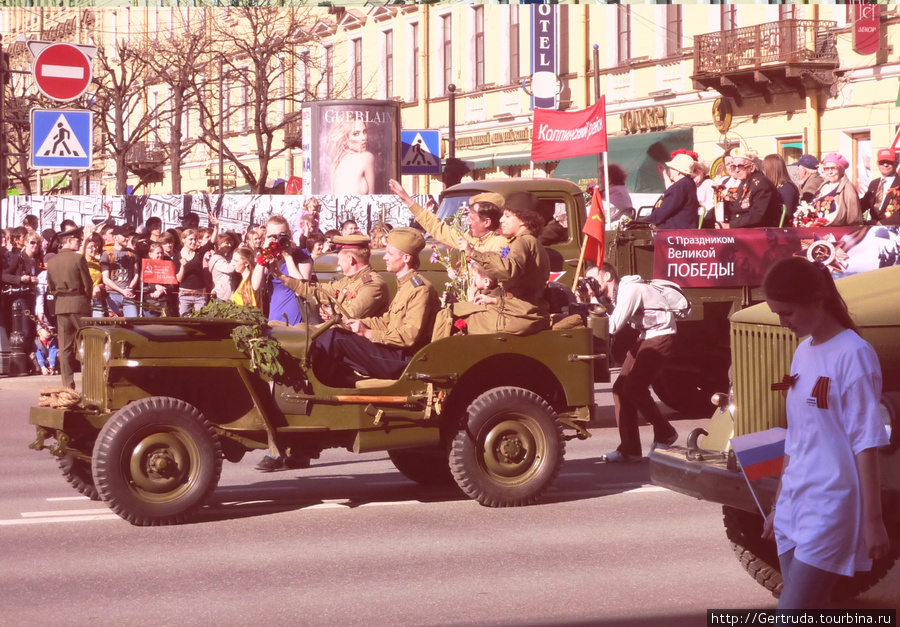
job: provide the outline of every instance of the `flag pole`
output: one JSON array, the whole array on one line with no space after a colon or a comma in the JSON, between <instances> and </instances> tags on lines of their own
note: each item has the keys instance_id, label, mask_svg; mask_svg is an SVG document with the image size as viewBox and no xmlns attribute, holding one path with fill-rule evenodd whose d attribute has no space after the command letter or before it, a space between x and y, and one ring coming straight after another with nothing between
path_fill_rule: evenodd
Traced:
<instances>
[{"instance_id":1,"label":"flag pole","mask_svg":"<svg viewBox=\"0 0 900 627\"><path fill-rule=\"evenodd\" d=\"M573 291L577 289L577 282L581 276L581 272L586 252L586 248L588 241L589 235L583 235L583 240L574 278L572 286L573 286Z\"/></svg>"}]
</instances>

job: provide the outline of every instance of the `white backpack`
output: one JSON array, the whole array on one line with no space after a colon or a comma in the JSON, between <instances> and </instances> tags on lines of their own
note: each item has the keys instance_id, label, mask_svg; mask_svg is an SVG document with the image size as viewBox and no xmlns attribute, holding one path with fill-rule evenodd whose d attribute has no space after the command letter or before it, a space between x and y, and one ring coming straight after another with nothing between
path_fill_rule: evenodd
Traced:
<instances>
[{"instance_id":1,"label":"white backpack","mask_svg":"<svg viewBox=\"0 0 900 627\"><path fill-rule=\"evenodd\" d=\"M676 319L682 320L686 319L690 316L692 308L692 304L680 286L671 281L662 279L654 279L652 280L641 280L640 282L653 288L661 295L663 300L667 304L662 308L644 308L650 310L659 310L672 312Z\"/></svg>"}]
</instances>

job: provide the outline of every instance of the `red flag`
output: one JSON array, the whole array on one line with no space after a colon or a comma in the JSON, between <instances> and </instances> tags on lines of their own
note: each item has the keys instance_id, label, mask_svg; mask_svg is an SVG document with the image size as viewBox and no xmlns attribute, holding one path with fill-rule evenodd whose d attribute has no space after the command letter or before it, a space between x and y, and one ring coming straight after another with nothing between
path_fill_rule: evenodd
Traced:
<instances>
[{"instance_id":1,"label":"red flag","mask_svg":"<svg viewBox=\"0 0 900 627\"><path fill-rule=\"evenodd\" d=\"M596 186L593 193L591 205L583 231L586 238L584 259L595 263L599 266L603 263L605 254L605 229L604 214L599 186Z\"/></svg>"},{"instance_id":2,"label":"red flag","mask_svg":"<svg viewBox=\"0 0 900 627\"><path fill-rule=\"evenodd\" d=\"M170 260L154 260L146 258L142 260L142 282L167 285L177 285L178 283L176 276L174 263Z\"/></svg>"}]
</instances>

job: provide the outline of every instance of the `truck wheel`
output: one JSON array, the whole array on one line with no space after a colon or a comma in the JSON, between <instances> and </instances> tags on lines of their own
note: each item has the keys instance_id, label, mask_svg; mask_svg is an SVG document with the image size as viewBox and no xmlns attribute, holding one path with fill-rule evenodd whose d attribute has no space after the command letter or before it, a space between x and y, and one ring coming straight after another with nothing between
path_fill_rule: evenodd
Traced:
<instances>
[{"instance_id":1,"label":"truck wheel","mask_svg":"<svg viewBox=\"0 0 900 627\"><path fill-rule=\"evenodd\" d=\"M180 400L166 397L151 397L134 402L117 412L101 430L94 447L93 458L93 478L101 497L116 514L135 525L143 526L177 524L184 521L191 512L203 505L218 483L222 465L222 450L216 434L208 422L195 408Z\"/></svg>"},{"instance_id":2,"label":"truck wheel","mask_svg":"<svg viewBox=\"0 0 900 627\"><path fill-rule=\"evenodd\" d=\"M734 508L723 506L724 521L727 535L737 556L745 570L776 597L780 596L783 585L775 542L760 539L764 521L761 515ZM875 561L871 571L858 572L854 577L841 577L836 585L832 596L835 601L851 599L865 592L885 577L897 561L898 555L895 550L891 555L883 559Z\"/></svg>"},{"instance_id":3,"label":"truck wheel","mask_svg":"<svg viewBox=\"0 0 900 627\"><path fill-rule=\"evenodd\" d=\"M467 409L468 421L454 438L450 455L450 467L458 485L469 496L488 507L506 507L526 505L536 502L557 477L561 469L565 448L561 426L553 409L539 396L531 391L515 387L499 387L484 393L475 399Z\"/></svg>"},{"instance_id":4,"label":"truck wheel","mask_svg":"<svg viewBox=\"0 0 900 627\"><path fill-rule=\"evenodd\" d=\"M90 463L70 455L66 455L58 459L58 465L63 475L71 486L75 488L79 493L94 501L100 501L100 496L94 484Z\"/></svg>"},{"instance_id":5,"label":"truck wheel","mask_svg":"<svg viewBox=\"0 0 900 627\"><path fill-rule=\"evenodd\" d=\"M724 524L727 536L737 557L746 571L761 585L778 597L783 585L775 542L761 539L764 520L761 515L723 505Z\"/></svg>"},{"instance_id":6,"label":"truck wheel","mask_svg":"<svg viewBox=\"0 0 900 627\"><path fill-rule=\"evenodd\" d=\"M455 485L455 480L449 468L447 446L422 448L390 450L388 454L392 462L400 473L409 479L423 486L436 487L445 487Z\"/></svg>"}]
</instances>

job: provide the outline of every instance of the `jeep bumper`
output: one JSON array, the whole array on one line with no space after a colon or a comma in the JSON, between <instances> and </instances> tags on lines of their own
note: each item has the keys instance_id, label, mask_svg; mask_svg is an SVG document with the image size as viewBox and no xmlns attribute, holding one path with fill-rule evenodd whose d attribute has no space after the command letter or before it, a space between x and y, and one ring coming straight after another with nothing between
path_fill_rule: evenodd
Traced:
<instances>
[{"instance_id":1,"label":"jeep bumper","mask_svg":"<svg viewBox=\"0 0 900 627\"><path fill-rule=\"evenodd\" d=\"M650 453L650 478L654 484L701 500L713 502L752 512L760 511L740 470L730 470L725 459L694 461L688 457L688 449L674 446L667 450L655 450ZM771 505L777 488L777 479L764 479L754 483L761 506L767 511Z\"/></svg>"}]
</instances>

